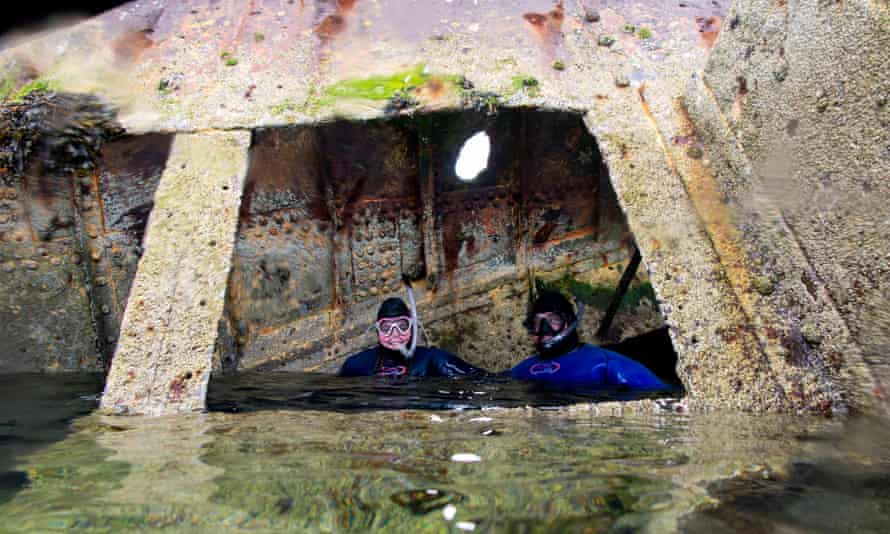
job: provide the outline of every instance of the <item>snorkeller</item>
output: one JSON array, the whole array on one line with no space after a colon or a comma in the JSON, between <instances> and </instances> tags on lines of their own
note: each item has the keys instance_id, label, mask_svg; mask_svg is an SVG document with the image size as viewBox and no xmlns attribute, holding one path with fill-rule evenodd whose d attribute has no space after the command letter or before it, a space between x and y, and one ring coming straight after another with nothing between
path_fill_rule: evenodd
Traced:
<instances>
[{"instance_id":1,"label":"snorkeller","mask_svg":"<svg viewBox=\"0 0 890 534\"><path fill-rule=\"evenodd\" d=\"M377 333L378 345L349 357L340 369L339 376L401 376L405 375L418 376L436 376L455 377L487 373L475 367L446 351L431 347L417 346L420 327L413 290L409 282L405 280L410 307L400 298L392 297L385 300L379 308L374 326Z\"/></svg>"},{"instance_id":2,"label":"snorkeller","mask_svg":"<svg viewBox=\"0 0 890 534\"><path fill-rule=\"evenodd\" d=\"M577 314L569 301L560 292L546 291L541 293L530 308L525 325L538 352L515 366L510 372L512 378L538 382L561 389L576 388L590 388L640 390L667 390L672 389L643 365L618 353L580 342L577 327L584 310L580 303Z\"/></svg>"}]
</instances>

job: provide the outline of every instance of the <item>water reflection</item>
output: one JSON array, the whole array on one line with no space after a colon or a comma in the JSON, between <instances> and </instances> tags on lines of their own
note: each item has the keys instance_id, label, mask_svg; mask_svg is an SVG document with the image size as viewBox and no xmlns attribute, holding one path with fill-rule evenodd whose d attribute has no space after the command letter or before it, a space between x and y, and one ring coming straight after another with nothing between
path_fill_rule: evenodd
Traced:
<instances>
[{"instance_id":1,"label":"water reflection","mask_svg":"<svg viewBox=\"0 0 890 534\"><path fill-rule=\"evenodd\" d=\"M418 409L429 410L479 410L533 406L542 408L564 406L581 403L675 396L680 396L682 391L656 392L635 392L600 390L576 390L571 392L545 389L537 385L515 381L504 375L490 375L480 379L363 377L344 378L322 373L274 373L247 372L212 379L208 395L208 407L211 411L242 412L274 409L360 411Z\"/></svg>"},{"instance_id":2,"label":"water reflection","mask_svg":"<svg viewBox=\"0 0 890 534\"><path fill-rule=\"evenodd\" d=\"M602 416L575 406L549 410L497 407L505 398L535 395L497 383L466 389L460 402L476 403L480 410L450 409L372 409L361 401L375 387L390 388L376 408L400 403L398 392L422 399L427 393L418 384L340 381L340 390L312 375L302 385L297 375L248 376L246 383L215 381L213 397L233 402L247 413L213 412L186 417L152 419L88 416L74 422L74 432L59 442L31 452L11 467L28 475L28 483L0 507L5 529L12 531L48 531L72 528L91 531L167 528L177 531L239 530L360 531L368 530L445 532L474 527L475 532L523 531L735 531L739 532L837 530L859 526L873 532L886 531L890 497L890 456L885 447L889 434L882 422L855 419L847 422L772 415L727 414ZM46 405L26 412L48 421L60 408ZM306 402L295 391L322 392L320 397ZM356 390L349 400L336 400L347 389ZM258 406L249 398L268 400Z\"/></svg>"}]
</instances>

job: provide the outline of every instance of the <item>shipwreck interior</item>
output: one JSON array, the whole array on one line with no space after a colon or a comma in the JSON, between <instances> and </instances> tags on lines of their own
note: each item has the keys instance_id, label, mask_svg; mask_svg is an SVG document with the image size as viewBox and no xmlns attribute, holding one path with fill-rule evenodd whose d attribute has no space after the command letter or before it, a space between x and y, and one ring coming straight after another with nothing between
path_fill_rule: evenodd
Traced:
<instances>
[{"instance_id":1,"label":"shipwreck interior","mask_svg":"<svg viewBox=\"0 0 890 534\"><path fill-rule=\"evenodd\" d=\"M334 121L319 124L256 129L253 134L218 344L216 372L255 370L334 372L348 355L376 343L369 326L384 297L404 294L403 276L415 287L425 342L450 350L491 371L505 370L533 352L522 324L531 291L555 287L586 305L580 329L582 340L600 344L622 343L617 350L639 359L664 379L678 385L675 354L644 265L632 262L636 247L595 142L578 113L527 108L503 108L400 115L372 121ZM157 190L170 155L172 134L109 135L63 140L36 134L5 170L0 235L5 293L1 327L4 371L109 370ZM33 112L10 118L28 135L53 116ZM608 331L598 332L612 302ZM52 317L52 321L35 322L32 317Z\"/></svg>"},{"instance_id":2,"label":"shipwreck interior","mask_svg":"<svg viewBox=\"0 0 890 534\"><path fill-rule=\"evenodd\" d=\"M318 125L257 130L254 134L226 303L229 349L223 351L223 369L335 371L348 354L376 343L368 327L385 296L404 295L403 274L413 281L427 340L492 371L506 369L533 352L522 324L531 289L554 288L573 295L587 306L581 328L582 338L599 344L625 341L620 347L675 384L676 358L643 265L633 269L608 332L596 335L636 248L594 139L575 112L516 109L448 111L363 122L341 121ZM484 150L475 142L484 137Z\"/></svg>"}]
</instances>

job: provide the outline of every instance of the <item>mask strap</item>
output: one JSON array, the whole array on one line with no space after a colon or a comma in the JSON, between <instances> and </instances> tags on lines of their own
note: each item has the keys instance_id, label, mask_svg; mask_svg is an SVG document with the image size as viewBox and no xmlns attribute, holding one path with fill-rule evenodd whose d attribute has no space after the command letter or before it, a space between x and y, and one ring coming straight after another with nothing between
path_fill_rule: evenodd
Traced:
<instances>
[{"instance_id":1,"label":"mask strap","mask_svg":"<svg viewBox=\"0 0 890 534\"><path fill-rule=\"evenodd\" d=\"M583 302L578 301L578 311L576 315L576 319L572 322L566 330L546 341L541 342L541 344L545 349L549 349L562 341L574 331L575 331L583 316L584 308Z\"/></svg>"}]
</instances>

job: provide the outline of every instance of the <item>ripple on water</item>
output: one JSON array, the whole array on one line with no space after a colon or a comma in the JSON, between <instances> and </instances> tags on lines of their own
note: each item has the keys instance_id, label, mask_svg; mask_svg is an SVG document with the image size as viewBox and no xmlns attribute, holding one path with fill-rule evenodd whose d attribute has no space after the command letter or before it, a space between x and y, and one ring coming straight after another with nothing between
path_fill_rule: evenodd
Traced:
<instances>
[{"instance_id":1,"label":"ripple on water","mask_svg":"<svg viewBox=\"0 0 890 534\"><path fill-rule=\"evenodd\" d=\"M260 530L341 531L345 530L444 531L473 528L477 531L550 531L621 530L764 531L791 526L807 529L838 530L861 526L868 532L886 531L890 474L885 432L874 422L840 424L829 420L736 414L598 416L590 412L495 408L485 410L347 409L299 404L295 407L272 403L273 408L254 407L244 413L211 413L175 418L111 418L93 415L74 421L71 433L23 455L8 466L11 495L0 507L6 530L44 531L74 527L89 531L115 531L169 527L177 531ZM260 381L249 394L258 399L294 392L272 381L269 392ZM43 421L59 421L59 406L42 405ZM483 461L462 463L452 459L470 453ZM386 397L396 405L399 400L395 386ZM424 396L410 388L407 394L416 400Z\"/></svg>"}]
</instances>

